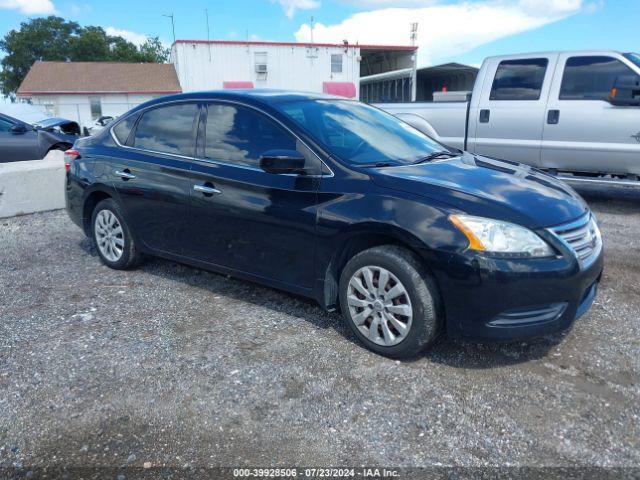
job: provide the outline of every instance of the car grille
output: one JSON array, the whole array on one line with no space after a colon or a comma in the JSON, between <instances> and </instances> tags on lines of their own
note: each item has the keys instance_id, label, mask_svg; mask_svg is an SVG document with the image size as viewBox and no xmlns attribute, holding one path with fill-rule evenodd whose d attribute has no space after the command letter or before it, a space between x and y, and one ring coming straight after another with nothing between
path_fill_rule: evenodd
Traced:
<instances>
[{"instance_id":1,"label":"car grille","mask_svg":"<svg viewBox=\"0 0 640 480\"><path fill-rule=\"evenodd\" d=\"M602 247L602 241L600 232L595 219L592 214L588 214L578 220L567 224L552 228L551 231L567 246L571 249L576 256L583 267L588 266L597 256L600 252Z\"/></svg>"}]
</instances>

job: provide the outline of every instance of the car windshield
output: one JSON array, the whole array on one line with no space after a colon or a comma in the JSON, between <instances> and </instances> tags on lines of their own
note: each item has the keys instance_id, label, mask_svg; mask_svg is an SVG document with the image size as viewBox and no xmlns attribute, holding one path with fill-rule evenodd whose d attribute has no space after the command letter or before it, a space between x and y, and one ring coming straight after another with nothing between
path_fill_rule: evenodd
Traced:
<instances>
[{"instance_id":1,"label":"car windshield","mask_svg":"<svg viewBox=\"0 0 640 480\"><path fill-rule=\"evenodd\" d=\"M331 154L348 163L356 165L400 165L411 164L432 154L447 149L409 125L378 109L355 101L345 100L317 100L315 101L297 101L278 105L279 109L308 132L311 136Z\"/></svg>"},{"instance_id":2,"label":"car windshield","mask_svg":"<svg viewBox=\"0 0 640 480\"><path fill-rule=\"evenodd\" d=\"M627 58L627 59L631 61L636 65L640 67L640 54L636 53L627 53L623 55Z\"/></svg>"}]
</instances>

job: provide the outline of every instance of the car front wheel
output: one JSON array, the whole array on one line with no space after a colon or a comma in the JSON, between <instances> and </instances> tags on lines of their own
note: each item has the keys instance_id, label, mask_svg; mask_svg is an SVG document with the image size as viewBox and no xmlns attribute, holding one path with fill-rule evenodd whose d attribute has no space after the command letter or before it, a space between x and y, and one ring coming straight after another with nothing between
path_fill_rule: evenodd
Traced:
<instances>
[{"instance_id":1,"label":"car front wheel","mask_svg":"<svg viewBox=\"0 0 640 480\"><path fill-rule=\"evenodd\" d=\"M440 331L441 322L437 292L434 283L416 257L408 250L392 245L386 245L369 249L355 255L347 264L343 270L340 281L340 303L343 316L350 328L364 345L374 352L393 358L408 358L418 354L434 341Z\"/></svg>"},{"instance_id":2,"label":"car front wheel","mask_svg":"<svg viewBox=\"0 0 640 480\"><path fill-rule=\"evenodd\" d=\"M136 249L135 243L128 227L125 222L119 206L113 199L106 199L99 202L94 209L92 217L92 227L93 237L100 257L103 263L111 268L121 270L131 268L137 264L140 256Z\"/></svg>"}]
</instances>

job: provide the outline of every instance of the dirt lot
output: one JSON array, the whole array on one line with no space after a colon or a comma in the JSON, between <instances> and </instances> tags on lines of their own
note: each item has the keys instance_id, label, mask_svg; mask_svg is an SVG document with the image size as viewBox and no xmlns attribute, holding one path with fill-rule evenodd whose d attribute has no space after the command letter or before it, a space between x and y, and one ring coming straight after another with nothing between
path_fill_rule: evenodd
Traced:
<instances>
[{"instance_id":1,"label":"dirt lot","mask_svg":"<svg viewBox=\"0 0 640 480\"><path fill-rule=\"evenodd\" d=\"M0 466L32 469L48 466L168 467L333 465L404 466L561 466L640 467L640 194L584 193L598 215L606 242L606 272L595 306L565 335L545 338L529 344L485 345L443 340L419 360L401 363L377 356L358 346L336 314L325 314L315 304L273 290L161 260L150 260L135 272L115 272L101 265L90 243L61 211L0 220Z\"/></svg>"}]
</instances>

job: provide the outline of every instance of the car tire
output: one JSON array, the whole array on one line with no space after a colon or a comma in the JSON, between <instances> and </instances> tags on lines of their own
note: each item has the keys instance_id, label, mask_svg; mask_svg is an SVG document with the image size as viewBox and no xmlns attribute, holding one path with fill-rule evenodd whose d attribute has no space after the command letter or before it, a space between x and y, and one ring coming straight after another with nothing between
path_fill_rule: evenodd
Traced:
<instances>
[{"instance_id":1,"label":"car tire","mask_svg":"<svg viewBox=\"0 0 640 480\"><path fill-rule=\"evenodd\" d=\"M101 260L104 264L113 269L124 270L132 268L138 264L141 257L136 248L135 241L125 220L120 207L113 199L106 199L99 202L93 210L91 221L92 237Z\"/></svg>"},{"instance_id":2,"label":"car tire","mask_svg":"<svg viewBox=\"0 0 640 480\"><path fill-rule=\"evenodd\" d=\"M441 311L439 297L435 284L415 255L407 249L392 245L385 245L368 249L359 253L349 260L341 274L339 288L340 305L343 317L348 326L365 346L376 353L392 358L411 358L425 350L437 337L441 330Z\"/></svg>"}]
</instances>

